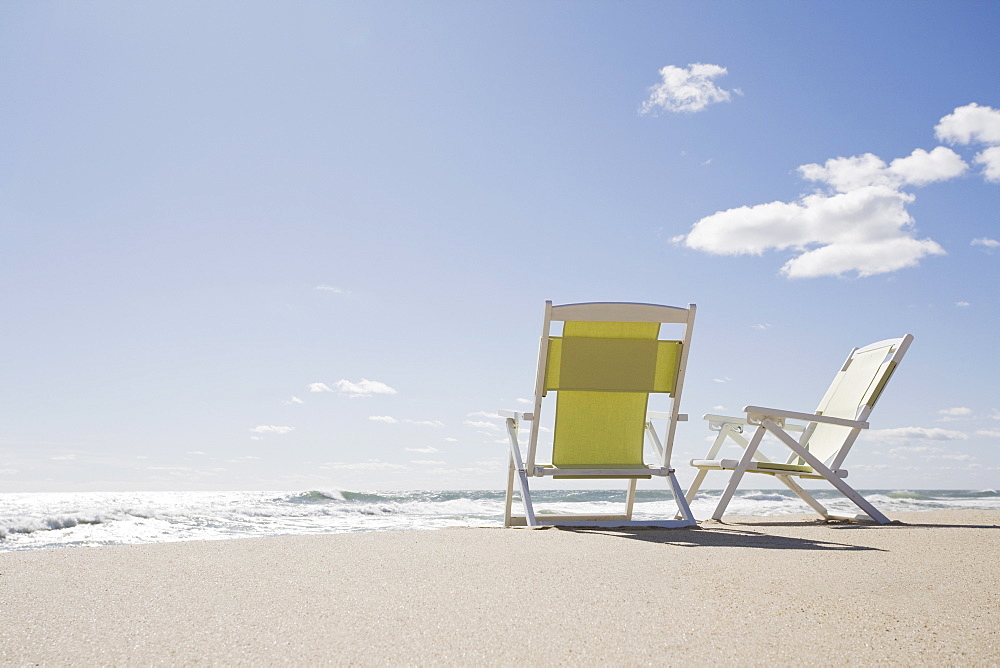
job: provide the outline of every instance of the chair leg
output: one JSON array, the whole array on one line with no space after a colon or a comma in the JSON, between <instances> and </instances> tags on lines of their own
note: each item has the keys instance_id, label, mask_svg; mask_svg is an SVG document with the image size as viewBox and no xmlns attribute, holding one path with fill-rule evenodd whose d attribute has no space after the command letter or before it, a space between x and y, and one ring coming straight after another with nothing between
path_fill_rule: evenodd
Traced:
<instances>
[{"instance_id":1,"label":"chair leg","mask_svg":"<svg viewBox=\"0 0 1000 668\"><path fill-rule=\"evenodd\" d=\"M626 517L631 521L633 510L637 483L637 479L633 478L629 482L626 504Z\"/></svg>"},{"instance_id":2,"label":"chair leg","mask_svg":"<svg viewBox=\"0 0 1000 668\"><path fill-rule=\"evenodd\" d=\"M708 470L706 469L699 469L693 481L685 495L685 499L688 503L692 502L701 486L707 474Z\"/></svg>"},{"instance_id":3,"label":"chair leg","mask_svg":"<svg viewBox=\"0 0 1000 668\"><path fill-rule=\"evenodd\" d=\"M511 418L506 419L510 450L510 459L508 477L508 496L512 495L513 478L516 477L525 514L526 526L533 527L538 525L533 509L527 477L521 457L517 437L517 421Z\"/></svg>"},{"instance_id":4,"label":"chair leg","mask_svg":"<svg viewBox=\"0 0 1000 668\"><path fill-rule=\"evenodd\" d=\"M745 438L730 425L724 425L719 432L705 459L714 459L718 454L727 437L733 439L741 448L746 449L749 445L748 440ZM686 501L690 504L694 499L697 493L704 481L708 473L708 469L699 469L694 480L688 490L685 496ZM766 458L756 452L754 459L766 461ZM679 518L680 514L675 517Z\"/></svg>"},{"instance_id":5,"label":"chair leg","mask_svg":"<svg viewBox=\"0 0 1000 668\"><path fill-rule=\"evenodd\" d=\"M708 472L708 469L699 469L693 481L684 497L685 505L689 506L695 497ZM680 519L683 515L679 510L674 519ZM678 501L678 505L680 508L680 504Z\"/></svg>"},{"instance_id":6,"label":"chair leg","mask_svg":"<svg viewBox=\"0 0 1000 668\"><path fill-rule=\"evenodd\" d=\"M784 484L800 498L810 506L825 519L829 519L830 515L829 511L795 481L784 475L776 475L775 477Z\"/></svg>"},{"instance_id":7,"label":"chair leg","mask_svg":"<svg viewBox=\"0 0 1000 668\"><path fill-rule=\"evenodd\" d=\"M504 526L509 528L512 524L512 513L513 491L515 471L515 465L513 455L509 455L509 462L507 478L507 483L504 518Z\"/></svg>"},{"instance_id":8,"label":"chair leg","mask_svg":"<svg viewBox=\"0 0 1000 668\"><path fill-rule=\"evenodd\" d=\"M860 508L873 520L880 524L889 524L890 520L830 469L796 441L789 436L778 424L769 419L763 419L762 428L768 429L815 470L851 501Z\"/></svg>"},{"instance_id":9,"label":"chair leg","mask_svg":"<svg viewBox=\"0 0 1000 668\"><path fill-rule=\"evenodd\" d=\"M721 520L724 512L735 492L742 478L749 466L766 431L764 427L760 426L756 430L732 475L712 516L713 520Z\"/></svg>"},{"instance_id":10,"label":"chair leg","mask_svg":"<svg viewBox=\"0 0 1000 668\"><path fill-rule=\"evenodd\" d=\"M676 478L675 474L671 471L668 475L671 492L678 507L679 511L675 518L680 518L694 525L696 522L687 500Z\"/></svg>"},{"instance_id":11,"label":"chair leg","mask_svg":"<svg viewBox=\"0 0 1000 668\"><path fill-rule=\"evenodd\" d=\"M891 523L889 519L862 496L838 477L827 478L835 487L857 506L863 510L870 518L879 524L885 525Z\"/></svg>"},{"instance_id":12,"label":"chair leg","mask_svg":"<svg viewBox=\"0 0 1000 668\"><path fill-rule=\"evenodd\" d=\"M518 471L517 473L521 496L525 514L526 523L530 528L538 525L534 512L526 474L522 471Z\"/></svg>"}]
</instances>

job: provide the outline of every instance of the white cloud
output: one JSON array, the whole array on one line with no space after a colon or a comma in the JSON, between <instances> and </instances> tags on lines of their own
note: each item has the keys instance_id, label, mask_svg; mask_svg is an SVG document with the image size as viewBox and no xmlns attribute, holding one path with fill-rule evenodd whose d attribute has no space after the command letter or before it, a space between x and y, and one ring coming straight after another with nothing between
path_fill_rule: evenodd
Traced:
<instances>
[{"instance_id":1,"label":"white cloud","mask_svg":"<svg viewBox=\"0 0 1000 668\"><path fill-rule=\"evenodd\" d=\"M971 245L976 246L982 246L987 248L992 249L1000 247L1000 241L991 238L983 237L981 238L976 238L971 241Z\"/></svg>"},{"instance_id":2,"label":"white cloud","mask_svg":"<svg viewBox=\"0 0 1000 668\"><path fill-rule=\"evenodd\" d=\"M296 396L292 396L289 400L283 400L282 403L286 405L301 404L305 402Z\"/></svg>"},{"instance_id":3,"label":"white cloud","mask_svg":"<svg viewBox=\"0 0 1000 668\"><path fill-rule=\"evenodd\" d=\"M945 441L954 440L965 440L970 437L964 432L939 428L909 427L872 430L862 434L866 440L872 440L890 442L917 440Z\"/></svg>"},{"instance_id":4,"label":"white cloud","mask_svg":"<svg viewBox=\"0 0 1000 668\"><path fill-rule=\"evenodd\" d=\"M347 291L342 289L338 287L323 284L316 286L316 290L332 292L338 294L346 294Z\"/></svg>"},{"instance_id":5,"label":"white cloud","mask_svg":"<svg viewBox=\"0 0 1000 668\"><path fill-rule=\"evenodd\" d=\"M693 249L719 255L760 255L767 251L790 251L796 255L782 266L781 273L789 278L807 278L855 273L862 277L892 272L917 265L922 258L946 253L932 238L919 239L907 208L916 198L902 188L951 180L966 172L968 164L951 148L938 146L929 151L919 148L888 163L872 153L828 159L824 164L811 163L797 168L802 178L819 184L824 188L792 202L778 201L716 212L696 222L689 233L672 239ZM975 140L1000 143L1000 111L970 105L941 120L935 131L942 141L965 143ZM984 165L987 179L1000 181L1000 145L981 152L975 160Z\"/></svg>"},{"instance_id":6,"label":"white cloud","mask_svg":"<svg viewBox=\"0 0 1000 668\"><path fill-rule=\"evenodd\" d=\"M250 432L260 434L271 434L284 435L294 430L294 427L288 426L266 425L259 425L249 430Z\"/></svg>"},{"instance_id":7,"label":"white cloud","mask_svg":"<svg viewBox=\"0 0 1000 668\"><path fill-rule=\"evenodd\" d=\"M430 460L410 460L409 464L422 465L432 465L443 466L448 463L444 461Z\"/></svg>"},{"instance_id":8,"label":"white cloud","mask_svg":"<svg viewBox=\"0 0 1000 668\"><path fill-rule=\"evenodd\" d=\"M1000 183L1000 146L994 146L983 150L975 156L974 161L978 164L983 165L983 172L984 178L988 181L996 183Z\"/></svg>"},{"instance_id":9,"label":"white cloud","mask_svg":"<svg viewBox=\"0 0 1000 668\"><path fill-rule=\"evenodd\" d=\"M889 186L893 185L891 177L887 172L887 165L882 159L870 152L859 156L831 158L822 165L812 163L800 166L797 170L802 178L806 180L826 183L834 188L838 192L845 193L865 186L878 185Z\"/></svg>"},{"instance_id":10,"label":"white cloud","mask_svg":"<svg viewBox=\"0 0 1000 668\"><path fill-rule=\"evenodd\" d=\"M695 63L686 68L668 65L659 70L663 81L649 88L650 95L640 108L640 114L655 114L661 110L692 113L701 111L711 104L731 100L731 93L717 86L712 79L726 75L729 70L718 65Z\"/></svg>"},{"instance_id":11,"label":"white cloud","mask_svg":"<svg viewBox=\"0 0 1000 668\"><path fill-rule=\"evenodd\" d=\"M731 381L731 378L727 377L722 377L718 378L713 378L713 381L717 383L726 383Z\"/></svg>"},{"instance_id":12,"label":"white cloud","mask_svg":"<svg viewBox=\"0 0 1000 668\"><path fill-rule=\"evenodd\" d=\"M804 165L799 169L804 178L824 182L838 192L832 194L816 193L804 196L798 202L774 202L720 211L697 221L688 234L673 238L687 247L718 255L760 255L769 250L790 250L798 254L781 267L781 273L789 278L811 278L856 272L860 276L872 276L914 266L927 255L943 255L945 251L935 240L915 238L912 218L905 208L916 198L898 189L902 184L949 178L957 169L951 157L940 158L939 148L957 158L949 149L939 147L930 153L914 151L899 170L894 171L872 154L828 160L825 165Z\"/></svg>"},{"instance_id":13,"label":"white cloud","mask_svg":"<svg viewBox=\"0 0 1000 668\"><path fill-rule=\"evenodd\" d=\"M970 302L964 301L959 301L954 304L958 307L968 307L971 305Z\"/></svg>"},{"instance_id":14,"label":"white cloud","mask_svg":"<svg viewBox=\"0 0 1000 668\"><path fill-rule=\"evenodd\" d=\"M342 379L333 384L337 391L352 397L367 397L377 394L397 394L396 390L382 382L363 379L356 383ZM335 389L324 383L320 382L316 382L308 385L310 392L334 392Z\"/></svg>"},{"instance_id":15,"label":"white cloud","mask_svg":"<svg viewBox=\"0 0 1000 668\"><path fill-rule=\"evenodd\" d=\"M495 412L479 411L466 414L466 417L478 417L492 419L500 419L500 415Z\"/></svg>"},{"instance_id":16,"label":"white cloud","mask_svg":"<svg viewBox=\"0 0 1000 668\"><path fill-rule=\"evenodd\" d=\"M1000 438L1000 429L993 429L989 430L979 430L974 433L978 436L983 436L996 438Z\"/></svg>"},{"instance_id":17,"label":"white cloud","mask_svg":"<svg viewBox=\"0 0 1000 668\"><path fill-rule=\"evenodd\" d=\"M957 153L943 146L939 146L928 152L919 148L915 149L910 156L894 159L888 167L887 172L892 178L894 182L900 185L910 185L921 186L937 182L947 181L962 175L969 167Z\"/></svg>"},{"instance_id":18,"label":"white cloud","mask_svg":"<svg viewBox=\"0 0 1000 668\"><path fill-rule=\"evenodd\" d=\"M974 161L984 167L983 174L987 181L1000 182L1000 110L972 103L955 109L953 113L943 117L935 129L938 138L953 144L985 144L989 147L982 150L975 156Z\"/></svg>"},{"instance_id":19,"label":"white cloud","mask_svg":"<svg viewBox=\"0 0 1000 668\"><path fill-rule=\"evenodd\" d=\"M788 279L853 274L863 277L892 272L917 265L925 257L946 254L943 248L931 238L918 238L913 219L907 208L916 198L904 188L951 180L965 173L969 166L955 151L942 145L929 151L919 148L888 163L872 153L828 159L824 164L811 163L798 167L801 178L820 184L821 189L791 202L778 201L720 211L698 220L688 234L674 237L673 241L693 249L719 255L760 255L767 251L786 251L794 254L780 270ZM1000 183L1000 110L971 103L942 118L934 130L939 140L956 144L988 144L974 158L987 180ZM984 238L971 242L990 249L1000 246L995 240Z\"/></svg>"},{"instance_id":20,"label":"white cloud","mask_svg":"<svg viewBox=\"0 0 1000 668\"><path fill-rule=\"evenodd\" d=\"M439 420L419 420L405 419L401 422L421 426L427 426L436 428L445 426L444 423ZM388 415L373 415L368 417L369 420L391 424L395 424L400 423L400 420Z\"/></svg>"},{"instance_id":21,"label":"white cloud","mask_svg":"<svg viewBox=\"0 0 1000 668\"><path fill-rule=\"evenodd\" d=\"M935 134L940 140L960 144L982 143L989 144L1000 144L1000 111L987 106L981 106L975 103L956 108L953 113L943 117L935 128Z\"/></svg>"},{"instance_id":22,"label":"white cloud","mask_svg":"<svg viewBox=\"0 0 1000 668\"><path fill-rule=\"evenodd\" d=\"M766 330L772 327L773 326L769 323L760 323L750 326L753 328L762 331Z\"/></svg>"},{"instance_id":23,"label":"white cloud","mask_svg":"<svg viewBox=\"0 0 1000 668\"><path fill-rule=\"evenodd\" d=\"M333 462L322 464L318 468L324 470L349 470L353 471L376 470L393 470L406 469L407 466L374 459L363 462L352 463L338 462Z\"/></svg>"},{"instance_id":24,"label":"white cloud","mask_svg":"<svg viewBox=\"0 0 1000 668\"><path fill-rule=\"evenodd\" d=\"M446 437L444 440L447 442L458 442L458 439L456 438L450 437Z\"/></svg>"},{"instance_id":25,"label":"white cloud","mask_svg":"<svg viewBox=\"0 0 1000 668\"><path fill-rule=\"evenodd\" d=\"M336 388L343 394L347 394L351 397L367 397L376 394L397 394L396 390L382 382L365 379L360 380L357 384L345 379L341 379L335 383Z\"/></svg>"},{"instance_id":26,"label":"white cloud","mask_svg":"<svg viewBox=\"0 0 1000 668\"><path fill-rule=\"evenodd\" d=\"M396 418L386 415L374 415L368 417L369 420L391 424L395 424L399 422Z\"/></svg>"},{"instance_id":27,"label":"white cloud","mask_svg":"<svg viewBox=\"0 0 1000 668\"><path fill-rule=\"evenodd\" d=\"M763 254L767 250L790 250L799 253L782 267L781 273L789 278L805 278L840 275L854 271L861 277L885 273L916 265L922 257L946 253L942 247L931 239L918 239L913 236L913 220L905 208L915 197L885 185L870 185L832 195L811 194L794 203L777 202L737 208L715 213L696 222L689 234L674 238L691 248L719 255Z\"/></svg>"},{"instance_id":28,"label":"white cloud","mask_svg":"<svg viewBox=\"0 0 1000 668\"><path fill-rule=\"evenodd\" d=\"M77 459L77 454L66 454L64 455L55 455L47 457L48 460L55 461L72 461Z\"/></svg>"},{"instance_id":29,"label":"white cloud","mask_svg":"<svg viewBox=\"0 0 1000 668\"><path fill-rule=\"evenodd\" d=\"M938 418L938 422L948 422L965 419L972 414L972 409L965 407L954 407L940 410L937 412L942 416Z\"/></svg>"},{"instance_id":30,"label":"white cloud","mask_svg":"<svg viewBox=\"0 0 1000 668\"><path fill-rule=\"evenodd\" d=\"M939 460L970 461L975 458L968 454L952 452L939 447L929 446L901 446L889 450L889 455L895 457L911 459L916 456L926 461Z\"/></svg>"},{"instance_id":31,"label":"white cloud","mask_svg":"<svg viewBox=\"0 0 1000 668\"><path fill-rule=\"evenodd\" d=\"M405 451L410 452L415 452L425 454L430 454L440 452L438 449L431 446L421 448L405 448Z\"/></svg>"},{"instance_id":32,"label":"white cloud","mask_svg":"<svg viewBox=\"0 0 1000 668\"><path fill-rule=\"evenodd\" d=\"M491 431L498 431L501 429L499 425L491 422L470 420L466 420L462 423L479 429Z\"/></svg>"},{"instance_id":33,"label":"white cloud","mask_svg":"<svg viewBox=\"0 0 1000 668\"><path fill-rule=\"evenodd\" d=\"M411 424L422 426L427 426L437 428L445 426L443 422L439 420L418 420L406 419L405 422Z\"/></svg>"},{"instance_id":34,"label":"white cloud","mask_svg":"<svg viewBox=\"0 0 1000 668\"><path fill-rule=\"evenodd\" d=\"M968 167L958 154L944 146L938 146L930 152L917 148L908 157L895 159L888 166L881 158L870 153L846 158L842 157L830 159L823 165L809 164L801 166L798 171L804 179L828 184L838 192L845 193L868 186L885 186L895 189L908 185L924 185L935 182L949 180L962 174Z\"/></svg>"},{"instance_id":35,"label":"white cloud","mask_svg":"<svg viewBox=\"0 0 1000 668\"><path fill-rule=\"evenodd\" d=\"M518 403L531 405L532 403L533 405L533 400L525 398L517 398L516 400Z\"/></svg>"}]
</instances>

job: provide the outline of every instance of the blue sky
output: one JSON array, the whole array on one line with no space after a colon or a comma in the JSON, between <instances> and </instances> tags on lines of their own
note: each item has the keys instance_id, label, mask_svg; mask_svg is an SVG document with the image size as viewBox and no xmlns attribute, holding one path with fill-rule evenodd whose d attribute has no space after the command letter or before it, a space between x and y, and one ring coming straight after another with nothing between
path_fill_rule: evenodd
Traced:
<instances>
[{"instance_id":1,"label":"blue sky","mask_svg":"<svg viewBox=\"0 0 1000 668\"><path fill-rule=\"evenodd\" d=\"M851 479L858 488L995 488L1000 482L1000 397L995 343L1000 317L995 295L1000 265L1000 109L996 3L290 2L38 2L0 6L0 279L1 345L0 490L500 488L507 454L495 409L519 407L530 394L543 302L633 301L700 306L682 409L693 416L755 404L811 411L850 347L911 332L916 340L851 459ZM680 428L674 454L683 484L692 477L683 463L707 450L705 425L694 419Z\"/></svg>"}]
</instances>

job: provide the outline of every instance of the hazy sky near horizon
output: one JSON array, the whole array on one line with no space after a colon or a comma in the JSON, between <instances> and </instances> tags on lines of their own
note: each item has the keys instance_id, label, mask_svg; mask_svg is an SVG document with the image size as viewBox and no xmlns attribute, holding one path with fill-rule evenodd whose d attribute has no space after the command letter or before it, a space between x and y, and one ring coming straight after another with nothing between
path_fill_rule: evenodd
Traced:
<instances>
[{"instance_id":1,"label":"hazy sky near horizon","mask_svg":"<svg viewBox=\"0 0 1000 668\"><path fill-rule=\"evenodd\" d=\"M755 404L811 411L850 347L911 332L916 340L850 460L851 482L858 488L996 488L1000 481L1000 365L997 360L1000 205L1000 5L992 2L159 2L9 2L0 6L0 285L0 406L0 492L57 490L499 488L505 483L506 446L496 408L519 408L530 397L543 302L631 301L700 306L682 408L694 418L679 428L674 457L683 485L692 477L685 462L709 447L699 415Z\"/></svg>"}]
</instances>

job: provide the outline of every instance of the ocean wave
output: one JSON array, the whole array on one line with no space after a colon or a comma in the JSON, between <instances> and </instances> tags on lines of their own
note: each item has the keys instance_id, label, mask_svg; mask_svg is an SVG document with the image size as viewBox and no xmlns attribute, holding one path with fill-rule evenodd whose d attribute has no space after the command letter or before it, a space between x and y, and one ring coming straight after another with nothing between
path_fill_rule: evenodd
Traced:
<instances>
[{"instance_id":1,"label":"ocean wave","mask_svg":"<svg viewBox=\"0 0 1000 668\"><path fill-rule=\"evenodd\" d=\"M345 501L366 502L377 502L387 500L389 500L387 496L378 493L345 491L341 493Z\"/></svg>"},{"instance_id":2,"label":"ocean wave","mask_svg":"<svg viewBox=\"0 0 1000 668\"><path fill-rule=\"evenodd\" d=\"M794 498L779 492L770 492L756 491L741 495L742 499L750 501L774 501L781 502L791 500Z\"/></svg>"},{"instance_id":3,"label":"ocean wave","mask_svg":"<svg viewBox=\"0 0 1000 668\"><path fill-rule=\"evenodd\" d=\"M26 519L16 523L0 526L0 540L5 539L12 534L29 534L41 531L57 531L84 525L103 524L107 519L101 516L91 517L82 517L63 515Z\"/></svg>"},{"instance_id":4,"label":"ocean wave","mask_svg":"<svg viewBox=\"0 0 1000 668\"><path fill-rule=\"evenodd\" d=\"M346 500L345 494L337 490L331 491L311 490L309 491L291 495L284 498L284 501L290 503L303 503L307 504L324 503L328 503L332 501L341 502Z\"/></svg>"},{"instance_id":5,"label":"ocean wave","mask_svg":"<svg viewBox=\"0 0 1000 668\"><path fill-rule=\"evenodd\" d=\"M928 500L932 499L933 497L917 492L906 490L889 491L886 495L890 498L897 499Z\"/></svg>"}]
</instances>

